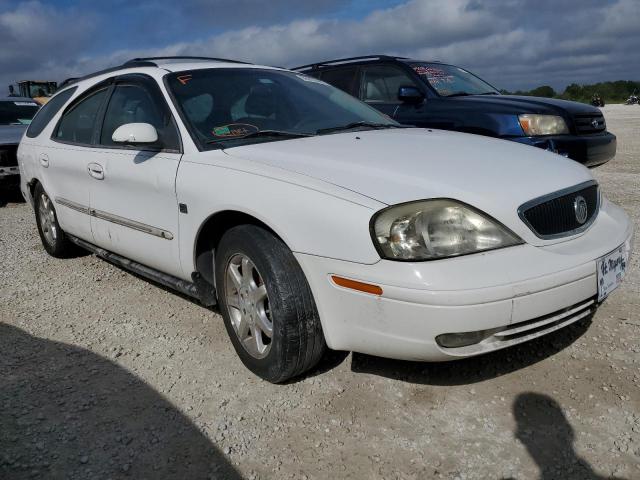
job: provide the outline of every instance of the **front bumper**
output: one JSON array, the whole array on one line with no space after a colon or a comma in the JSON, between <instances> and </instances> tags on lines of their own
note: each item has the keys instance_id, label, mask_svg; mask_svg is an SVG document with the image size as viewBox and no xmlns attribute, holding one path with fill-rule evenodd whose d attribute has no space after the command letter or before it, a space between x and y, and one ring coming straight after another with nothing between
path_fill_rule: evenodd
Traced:
<instances>
[{"instance_id":1,"label":"front bumper","mask_svg":"<svg viewBox=\"0 0 640 480\"><path fill-rule=\"evenodd\" d=\"M322 321L325 337L330 348L405 360L440 361L471 356L515 345L558 329L587 315L597 305L592 301L597 294L596 260L622 244L631 250L633 229L628 217L621 209L605 201L596 221L586 232L568 241L542 247L524 245L458 258L418 263L395 262L382 260L371 266L297 253L296 256L310 283ZM505 331L476 345L457 348L443 348L435 340L439 335L493 329ZM331 280L332 274L382 287L383 295L376 296L340 287Z\"/></svg>"},{"instance_id":2,"label":"front bumper","mask_svg":"<svg viewBox=\"0 0 640 480\"><path fill-rule=\"evenodd\" d=\"M579 162L588 167L593 167L601 165L609 161L615 156L617 147L617 141L616 136L608 132L599 134L575 136L577 135L565 135L542 137L520 137L510 138L510 140L545 149L550 150Z\"/></svg>"}]
</instances>

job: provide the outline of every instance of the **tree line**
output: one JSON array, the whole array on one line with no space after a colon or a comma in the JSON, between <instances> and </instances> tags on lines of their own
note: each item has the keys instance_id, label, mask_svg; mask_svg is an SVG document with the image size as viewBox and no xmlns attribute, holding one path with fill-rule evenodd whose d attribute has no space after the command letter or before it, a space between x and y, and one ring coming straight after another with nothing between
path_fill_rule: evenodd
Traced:
<instances>
[{"instance_id":1,"label":"tree line","mask_svg":"<svg viewBox=\"0 0 640 480\"><path fill-rule=\"evenodd\" d=\"M601 82L589 85L581 85L574 83L568 85L562 93L555 91L552 87L547 85L538 87L528 91L521 91L509 92L503 89L501 92L506 94L556 98L581 102L586 103L590 103L592 96L597 93L604 99L606 103L624 103L632 93L640 94L640 82L619 80L617 81Z\"/></svg>"}]
</instances>

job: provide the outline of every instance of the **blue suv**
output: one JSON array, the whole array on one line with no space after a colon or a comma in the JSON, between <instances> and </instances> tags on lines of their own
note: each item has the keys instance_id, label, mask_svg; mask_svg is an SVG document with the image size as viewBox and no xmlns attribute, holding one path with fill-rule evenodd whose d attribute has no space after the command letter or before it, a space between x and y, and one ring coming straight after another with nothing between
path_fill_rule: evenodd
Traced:
<instances>
[{"instance_id":1,"label":"blue suv","mask_svg":"<svg viewBox=\"0 0 640 480\"><path fill-rule=\"evenodd\" d=\"M357 97L401 123L421 127L460 131L510 140L553 151L591 167L602 165L616 155L616 136L607 131L604 116L598 108L581 103L554 99L524 96L502 95L496 88L465 69L445 63L379 55L349 58L301 66L293 69L331 84Z\"/></svg>"}]
</instances>

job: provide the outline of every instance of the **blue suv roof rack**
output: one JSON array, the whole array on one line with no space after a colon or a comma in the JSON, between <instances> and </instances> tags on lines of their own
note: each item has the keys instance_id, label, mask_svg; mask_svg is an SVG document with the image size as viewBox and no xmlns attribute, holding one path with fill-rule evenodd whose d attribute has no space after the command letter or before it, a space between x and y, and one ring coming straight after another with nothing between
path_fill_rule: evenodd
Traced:
<instances>
[{"instance_id":1,"label":"blue suv roof rack","mask_svg":"<svg viewBox=\"0 0 640 480\"><path fill-rule=\"evenodd\" d=\"M348 63L361 61L366 60L405 60L408 58L406 57L383 55L369 55L365 56L361 56L338 59L330 61L321 62L300 66L291 69L294 70L303 70L316 69L320 67L329 66L333 66Z\"/></svg>"}]
</instances>

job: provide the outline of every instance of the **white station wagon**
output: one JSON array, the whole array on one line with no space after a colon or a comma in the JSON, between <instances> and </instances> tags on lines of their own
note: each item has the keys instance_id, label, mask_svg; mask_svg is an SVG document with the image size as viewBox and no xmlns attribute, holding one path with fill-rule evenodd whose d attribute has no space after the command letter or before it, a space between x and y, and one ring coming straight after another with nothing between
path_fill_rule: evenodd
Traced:
<instances>
[{"instance_id":1,"label":"white station wagon","mask_svg":"<svg viewBox=\"0 0 640 480\"><path fill-rule=\"evenodd\" d=\"M515 345L551 332L589 315L622 280L629 257L633 230L627 214L604 198L589 170L556 154L509 142L460 133L404 127L330 85L296 72L219 59L143 58L80 79L62 89L39 111L21 142L18 153L23 194L33 206L43 246L53 257L69 256L77 246L153 280L199 299L206 305L218 304L233 345L246 367L270 382L281 382L313 368L327 348L408 360L439 361L468 357Z\"/></svg>"}]
</instances>

